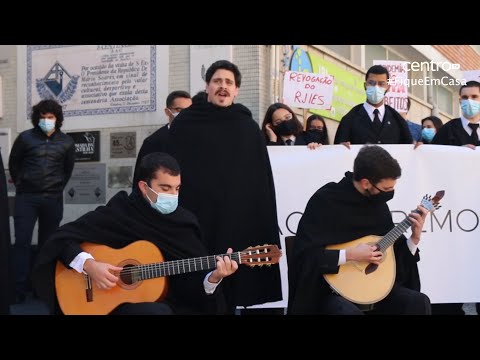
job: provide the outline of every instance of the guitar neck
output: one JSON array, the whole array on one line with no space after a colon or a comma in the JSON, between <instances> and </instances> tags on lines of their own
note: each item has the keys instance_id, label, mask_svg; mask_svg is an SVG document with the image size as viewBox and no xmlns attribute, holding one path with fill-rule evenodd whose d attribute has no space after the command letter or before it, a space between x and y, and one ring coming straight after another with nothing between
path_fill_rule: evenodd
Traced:
<instances>
[{"instance_id":1,"label":"guitar neck","mask_svg":"<svg viewBox=\"0 0 480 360\"><path fill-rule=\"evenodd\" d=\"M120 273L121 276L131 276L132 280L138 281L161 277L181 274L205 270L208 270L216 268L216 256L228 256L233 260L240 264L240 252L236 252L231 254L227 254L213 255L202 257L171 261L138 265L125 268Z\"/></svg>"},{"instance_id":2,"label":"guitar neck","mask_svg":"<svg viewBox=\"0 0 480 360\"><path fill-rule=\"evenodd\" d=\"M390 231L377 243L380 251L384 252L388 248L393 245L398 238L411 227L412 224L408 216L405 219ZM420 214L422 213L419 210L415 209L413 212Z\"/></svg>"}]
</instances>

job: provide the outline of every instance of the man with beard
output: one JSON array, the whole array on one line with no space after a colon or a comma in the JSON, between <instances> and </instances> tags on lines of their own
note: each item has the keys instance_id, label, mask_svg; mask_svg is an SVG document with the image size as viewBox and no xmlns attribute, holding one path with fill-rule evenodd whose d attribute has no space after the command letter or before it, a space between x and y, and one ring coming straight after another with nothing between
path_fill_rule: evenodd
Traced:
<instances>
[{"instance_id":1,"label":"man with beard","mask_svg":"<svg viewBox=\"0 0 480 360\"><path fill-rule=\"evenodd\" d=\"M33 273L34 284L38 294L54 311L55 307L54 284L54 273L57 260L62 262L71 271L88 273L93 281L93 286L105 290L118 286L119 274L122 268L96 259L79 246L84 242L106 245L115 249L121 249L141 239L149 241L159 248L166 261L180 260L207 256L208 254L201 240L201 233L195 216L187 210L177 206L181 181L179 163L168 154L156 152L142 158L139 167L138 191L133 191L129 196L123 191L116 194L106 206L101 206L73 222L64 225L55 232L40 251ZM109 314L122 315L210 314L222 313L224 305L221 296L216 289L223 278L230 275L236 271L238 264L227 256L217 256L214 271L195 271L169 277L166 297L160 302L122 303ZM232 249L228 249L227 253L232 253Z\"/></svg>"},{"instance_id":2,"label":"man with beard","mask_svg":"<svg viewBox=\"0 0 480 360\"><path fill-rule=\"evenodd\" d=\"M274 186L270 162L264 138L249 109L240 104L233 103L241 84L241 75L237 65L225 60L219 60L212 64L206 72L206 85L207 101L194 102L191 106L180 113L172 124L167 149L179 162L182 168L182 192L180 196L180 204L198 217L209 252L214 253L223 248L227 242L236 250L265 243L280 245L278 229ZM275 265L271 267L240 268L235 276L224 280L223 290L227 301L228 313L233 313L236 306L247 306L282 300L279 266Z\"/></svg>"}]
</instances>

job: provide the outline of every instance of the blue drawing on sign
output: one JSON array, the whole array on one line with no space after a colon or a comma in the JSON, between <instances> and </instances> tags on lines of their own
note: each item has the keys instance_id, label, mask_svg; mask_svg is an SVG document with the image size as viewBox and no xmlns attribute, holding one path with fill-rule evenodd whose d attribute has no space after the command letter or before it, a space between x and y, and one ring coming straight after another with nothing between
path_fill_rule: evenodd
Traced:
<instances>
[{"instance_id":1,"label":"blue drawing on sign","mask_svg":"<svg viewBox=\"0 0 480 360\"><path fill-rule=\"evenodd\" d=\"M66 69L57 61L50 69L44 78L36 80L36 87L39 95L42 100L51 99L55 99L61 104L69 100L75 93L78 83L79 75L70 75Z\"/></svg>"},{"instance_id":2,"label":"blue drawing on sign","mask_svg":"<svg viewBox=\"0 0 480 360\"><path fill-rule=\"evenodd\" d=\"M290 69L292 71L313 73L313 68L308 52L307 52L302 49L298 47L298 48L295 49L293 54L291 58Z\"/></svg>"}]
</instances>

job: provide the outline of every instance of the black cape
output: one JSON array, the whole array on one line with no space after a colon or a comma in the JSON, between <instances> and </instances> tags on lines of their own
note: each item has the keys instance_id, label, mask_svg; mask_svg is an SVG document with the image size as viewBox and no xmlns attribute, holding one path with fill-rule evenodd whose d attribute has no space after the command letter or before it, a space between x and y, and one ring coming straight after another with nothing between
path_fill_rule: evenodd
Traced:
<instances>
[{"instance_id":1,"label":"black cape","mask_svg":"<svg viewBox=\"0 0 480 360\"><path fill-rule=\"evenodd\" d=\"M240 251L251 245L273 244L280 245L277 219L275 193L270 162L264 138L250 111L240 103L223 108L207 102L198 101L182 111L175 119L170 128L167 151L179 161L182 173L182 187L180 193L180 204L194 213L198 218L208 248L211 253L224 252L229 246L235 251ZM229 283L223 289L229 304L248 306L282 299L279 265L268 267L259 267L251 268L241 265L235 275L225 279Z\"/></svg>"},{"instance_id":2,"label":"black cape","mask_svg":"<svg viewBox=\"0 0 480 360\"><path fill-rule=\"evenodd\" d=\"M77 220L62 226L53 234L42 248L36 261L33 273L33 282L38 296L48 303L51 309L55 307L54 284L54 275L56 259L60 260L67 266L79 252L78 244L85 241L109 246L113 248L122 248L139 239L149 240L160 249L166 261L204 256L208 255L206 250L201 240L201 235L196 218L188 211L180 207L173 213L164 215L153 209L141 195L133 192L129 197L126 192L121 191L112 198L106 206L102 206L84 215ZM213 295L207 295L204 290L203 281L207 271L202 271L173 276L169 277L167 298L163 301L171 306L175 314L194 313L215 313L222 311L220 284Z\"/></svg>"},{"instance_id":3,"label":"black cape","mask_svg":"<svg viewBox=\"0 0 480 360\"><path fill-rule=\"evenodd\" d=\"M326 245L345 243L369 235L376 235L383 236L394 227L390 211L386 203L374 203L367 197L359 193L353 185L353 175L349 171L339 183L329 183L318 190L311 198L299 223L293 250L293 266L289 271L289 314L311 314L317 312L317 300L331 291L322 274L338 272L338 250L325 250ZM418 248L414 257L406 245L406 239L403 235L394 243L394 249L396 261L396 283L416 291L420 291L420 282L417 264L419 260Z\"/></svg>"},{"instance_id":4,"label":"black cape","mask_svg":"<svg viewBox=\"0 0 480 360\"><path fill-rule=\"evenodd\" d=\"M142 158L147 155L154 152L164 152L165 150L169 129L168 124L163 126L145 139L143 142L137 157L134 172L133 182L132 187L132 191L138 191L138 186L137 184L139 180L139 168Z\"/></svg>"},{"instance_id":5,"label":"black cape","mask_svg":"<svg viewBox=\"0 0 480 360\"><path fill-rule=\"evenodd\" d=\"M8 196L5 172L3 162L0 155L0 315L9 315L9 309L10 298L11 291L8 273L9 263L9 252L11 239L10 236L9 213L8 202Z\"/></svg>"}]
</instances>

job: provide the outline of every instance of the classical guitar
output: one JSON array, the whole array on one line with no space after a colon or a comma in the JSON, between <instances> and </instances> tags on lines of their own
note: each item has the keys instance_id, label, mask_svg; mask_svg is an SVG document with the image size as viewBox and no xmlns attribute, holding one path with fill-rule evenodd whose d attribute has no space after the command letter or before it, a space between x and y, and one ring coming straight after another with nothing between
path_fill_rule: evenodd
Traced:
<instances>
[{"instance_id":1,"label":"classical guitar","mask_svg":"<svg viewBox=\"0 0 480 360\"><path fill-rule=\"evenodd\" d=\"M354 247L362 243L378 246L377 249L383 253L382 262L378 265L367 262L360 262L350 261L340 266L337 274L324 274L324 277L332 289L337 293L346 299L358 304L372 304L381 300L387 296L391 290L395 281L396 269L394 250L392 246L395 242L412 224L408 217L407 217L383 237L372 235L367 236L345 243L332 245L328 245L325 249L332 250L339 250ZM427 195L423 197L421 204L427 211L432 212L441 207L438 202L443 198L445 191L438 191L434 197ZM417 209L414 212L420 213Z\"/></svg>"},{"instance_id":2,"label":"classical guitar","mask_svg":"<svg viewBox=\"0 0 480 360\"><path fill-rule=\"evenodd\" d=\"M92 280L89 276L67 268L60 262L56 263L55 284L59 305L65 315L106 315L119 305L123 303L155 302L165 297L167 290L167 276L212 269L216 268L216 256L228 256L224 254L171 261L165 261L161 252L152 242L140 240L120 249L114 249L107 246L89 243L85 242L81 244L83 250L93 255L96 260L124 268L120 271L117 286L108 290L98 288L92 284ZM275 245L262 245L248 248L228 255L239 264L244 264L252 267L266 265L277 264L282 254L280 249Z\"/></svg>"}]
</instances>

